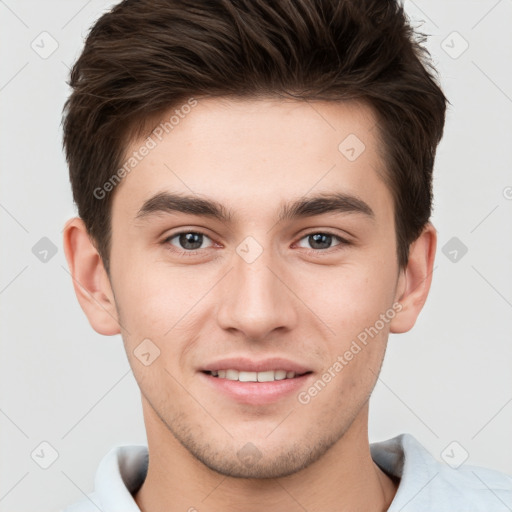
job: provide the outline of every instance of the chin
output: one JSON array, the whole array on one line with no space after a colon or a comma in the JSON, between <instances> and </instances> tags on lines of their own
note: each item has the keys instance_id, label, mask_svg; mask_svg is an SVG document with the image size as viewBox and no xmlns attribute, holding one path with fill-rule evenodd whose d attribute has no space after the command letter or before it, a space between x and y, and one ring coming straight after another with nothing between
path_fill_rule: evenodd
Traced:
<instances>
[{"instance_id":1,"label":"chin","mask_svg":"<svg viewBox=\"0 0 512 512\"><path fill-rule=\"evenodd\" d=\"M285 477L300 471L316 461L336 442L337 436L325 439L318 439L314 445L307 441L312 437L306 435L299 439L291 440L290 436L281 435L271 440L260 435L258 437L254 437L255 441L240 442L232 438L228 442L224 439L222 443L214 440L208 441L206 436L179 439L180 443L200 462L213 471L228 477L251 479L265 479Z\"/></svg>"},{"instance_id":2,"label":"chin","mask_svg":"<svg viewBox=\"0 0 512 512\"><path fill-rule=\"evenodd\" d=\"M200 461L211 470L228 477L234 478L253 479L271 479L283 477L291 475L305 468L312 462L311 457L305 454L297 454L296 451L291 453L284 453L280 455L275 455L271 458L255 451L251 457L247 456L239 456L240 452L248 451L249 443L239 451L235 457L226 457L223 459L210 460L210 457L203 457Z\"/></svg>"}]
</instances>

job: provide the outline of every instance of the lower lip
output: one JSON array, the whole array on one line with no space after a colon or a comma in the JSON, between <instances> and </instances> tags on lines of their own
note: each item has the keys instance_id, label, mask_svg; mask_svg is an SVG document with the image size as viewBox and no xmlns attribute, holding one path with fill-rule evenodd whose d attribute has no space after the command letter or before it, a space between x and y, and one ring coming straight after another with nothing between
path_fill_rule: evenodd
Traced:
<instances>
[{"instance_id":1,"label":"lower lip","mask_svg":"<svg viewBox=\"0 0 512 512\"><path fill-rule=\"evenodd\" d=\"M311 378L313 374L311 373L290 379L285 379L268 382L242 382L216 377L206 373L200 372L201 376L218 391L222 392L229 397L243 404L258 405L270 404L295 392L296 393L306 385L307 380Z\"/></svg>"}]
</instances>

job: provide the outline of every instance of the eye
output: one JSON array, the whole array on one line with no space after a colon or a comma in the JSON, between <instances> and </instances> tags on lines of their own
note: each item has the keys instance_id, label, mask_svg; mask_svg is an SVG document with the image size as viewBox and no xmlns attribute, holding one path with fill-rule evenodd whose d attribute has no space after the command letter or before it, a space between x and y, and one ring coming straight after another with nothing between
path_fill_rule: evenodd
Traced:
<instances>
[{"instance_id":1,"label":"eye","mask_svg":"<svg viewBox=\"0 0 512 512\"><path fill-rule=\"evenodd\" d=\"M181 252L190 252L206 248L202 246L205 239L212 240L204 234L199 232L181 232L170 236L164 240L164 243L168 243L170 245L177 248L178 252L181 248ZM206 247L210 247L213 245L211 244ZM172 240L176 240L175 244Z\"/></svg>"},{"instance_id":2,"label":"eye","mask_svg":"<svg viewBox=\"0 0 512 512\"><path fill-rule=\"evenodd\" d=\"M315 250L324 250L329 249L336 246L349 244L348 241L338 236L331 233L325 232L315 232L307 235L300 240L298 244L301 247L309 248ZM310 245L310 247L306 247L300 243L304 240ZM332 246L332 243L335 239L338 242Z\"/></svg>"}]
</instances>

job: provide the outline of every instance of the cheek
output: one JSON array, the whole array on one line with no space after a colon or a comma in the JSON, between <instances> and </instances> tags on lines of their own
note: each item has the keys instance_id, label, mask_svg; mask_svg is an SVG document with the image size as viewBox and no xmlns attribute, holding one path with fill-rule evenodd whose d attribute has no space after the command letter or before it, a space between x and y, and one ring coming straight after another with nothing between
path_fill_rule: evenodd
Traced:
<instances>
[{"instance_id":1,"label":"cheek","mask_svg":"<svg viewBox=\"0 0 512 512\"><path fill-rule=\"evenodd\" d=\"M174 387L173 380L168 381L169 377L165 369L174 375L189 367L186 363L187 354L194 349L200 337L198 335L206 320L205 315L211 311L211 302L208 292L214 279L209 276L198 275L197 269L187 268L172 269L161 264L141 266L139 272L120 276L121 285L119 289L120 320L124 328L122 335L126 351L133 367L137 368L138 379L147 392L154 385L158 386L165 381L169 387ZM151 366L143 367L137 360L149 347L149 352L159 354Z\"/></svg>"},{"instance_id":2,"label":"cheek","mask_svg":"<svg viewBox=\"0 0 512 512\"><path fill-rule=\"evenodd\" d=\"M112 269L117 302L125 324L126 329L130 332L137 331L142 334L144 330L162 336L170 330L193 306L207 290L210 282L209 278L198 278L198 271L192 267L172 267L164 260L165 254L156 251L148 258L147 251L135 249L123 256L118 248L117 261L117 267ZM117 247L121 247L123 243L119 243Z\"/></svg>"},{"instance_id":3,"label":"cheek","mask_svg":"<svg viewBox=\"0 0 512 512\"><path fill-rule=\"evenodd\" d=\"M374 324L380 314L384 313L391 305L394 296L395 276L378 269L378 266L372 266L362 263L342 265L337 268L331 267L320 267L314 272L304 273L304 277L301 282L305 303L311 304L311 308L334 332L333 336L345 340L358 334L361 330Z\"/></svg>"}]
</instances>

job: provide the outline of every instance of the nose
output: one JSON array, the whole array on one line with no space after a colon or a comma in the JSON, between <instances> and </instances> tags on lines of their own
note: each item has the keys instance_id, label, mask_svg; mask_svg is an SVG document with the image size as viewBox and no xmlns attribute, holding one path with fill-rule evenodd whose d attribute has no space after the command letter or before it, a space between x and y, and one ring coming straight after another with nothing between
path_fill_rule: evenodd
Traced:
<instances>
[{"instance_id":1,"label":"nose","mask_svg":"<svg viewBox=\"0 0 512 512\"><path fill-rule=\"evenodd\" d=\"M265 250L255 261L249 262L235 253L233 260L234 267L222 282L222 299L219 306L217 319L219 324L223 329L241 334L248 339L255 341L266 339L275 331L281 331L285 332L294 328L298 320L297 301L294 296L290 273L283 270L284 266L270 255L270 250Z\"/></svg>"}]
</instances>

